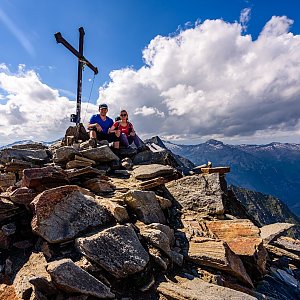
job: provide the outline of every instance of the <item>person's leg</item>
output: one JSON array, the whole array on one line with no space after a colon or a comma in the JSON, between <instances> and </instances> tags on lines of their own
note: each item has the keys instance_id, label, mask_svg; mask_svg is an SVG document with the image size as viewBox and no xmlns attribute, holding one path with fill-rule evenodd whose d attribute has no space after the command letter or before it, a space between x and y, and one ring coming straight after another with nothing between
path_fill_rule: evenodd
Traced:
<instances>
[{"instance_id":1,"label":"person's leg","mask_svg":"<svg viewBox=\"0 0 300 300\"><path fill-rule=\"evenodd\" d=\"M108 132L107 137L108 142L113 142L113 146L115 149L119 149L120 145L120 137L119 137L114 133L109 133Z\"/></svg>"},{"instance_id":2,"label":"person's leg","mask_svg":"<svg viewBox=\"0 0 300 300\"><path fill-rule=\"evenodd\" d=\"M140 148L142 143L141 142L138 136L136 134L133 136L128 136L128 141L130 145L133 141L135 145L137 148Z\"/></svg>"},{"instance_id":3,"label":"person's leg","mask_svg":"<svg viewBox=\"0 0 300 300\"><path fill-rule=\"evenodd\" d=\"M89 133L90 139L96 139L97 138L96 131L92 130L90 130Z\"/></svg>"},{"instance_id":4,"label":"person's leg","mask_svg":"<svg viewBox=\"0 0 300 300\"><path fill-rule=\"evenodd\" d=\"M130 143L129 142L128 138L127 138L126 134L122 133L120 136L120 144L126 147L127 148L128 148Z\"/></svg>"}]
</instances>

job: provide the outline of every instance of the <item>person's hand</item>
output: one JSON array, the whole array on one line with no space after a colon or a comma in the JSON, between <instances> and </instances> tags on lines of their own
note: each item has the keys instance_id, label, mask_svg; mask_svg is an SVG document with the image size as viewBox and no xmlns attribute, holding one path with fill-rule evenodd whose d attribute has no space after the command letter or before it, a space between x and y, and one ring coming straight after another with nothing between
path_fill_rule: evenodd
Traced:
<instances>
[{"instance_id":1,"label":"person's hand","mask_svg":"<svg viewBox=\"0 0 300 300\"><path fill-rule=\"evenodd\" d=\"M99 133L100 132L103 130L101 126L97 123L96 124L96 129Z\"/></svg>"},{"instance_id":2,"label":"person's hand","mask_svg":"<svg viewBox=\"0 0 300 300\"><path fill-rule=\"evenodd\" d=\"M130 136L135 136L135 132L133 130L131 133L130 131Z\"/></svg>"},{"instance_id":3,"label":"person's hand","mask_svg":"<svg viewBox=\"0 0 300 300\"><path fill-rule=\"evenodd\" d=\"M120 137L121 131L117 129L116 131L115 129L115 135L118 137Z\"/></svg>"}]
</instances>

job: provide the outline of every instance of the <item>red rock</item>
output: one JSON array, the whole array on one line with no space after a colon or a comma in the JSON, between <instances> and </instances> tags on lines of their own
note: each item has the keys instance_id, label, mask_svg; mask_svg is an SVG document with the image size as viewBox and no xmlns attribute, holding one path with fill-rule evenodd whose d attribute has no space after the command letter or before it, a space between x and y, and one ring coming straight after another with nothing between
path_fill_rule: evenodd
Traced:
<instances>
[{"instance_id":1,"label":"red rock","mask_svg":"<svg viewBox=\"0 0 300 300\"><path fill-rule=\"evenodd\" d=\"M23 187L31 188L40 191L50 188L52 188L68 184L69 182L67 175L62 169L54 168L56 167L52 167L48 166L50 167L36 168L26 169L23 171L22 186Z\"/></svg>"}]
</instances>

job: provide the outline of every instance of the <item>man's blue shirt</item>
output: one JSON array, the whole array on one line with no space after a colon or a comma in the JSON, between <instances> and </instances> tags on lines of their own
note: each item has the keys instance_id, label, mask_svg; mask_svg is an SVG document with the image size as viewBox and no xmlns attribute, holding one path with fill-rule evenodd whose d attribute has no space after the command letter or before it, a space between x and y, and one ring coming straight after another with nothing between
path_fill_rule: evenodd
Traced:
<instances>
[{"instance_id":1,"label":"man's blue shirt","mask_svg":"<svg viewBox=\"0 0 300 300\"><path fill-rule=\"evenodd\" d=\"M113 123L114 123L112 119L106 116L106 120L104 122L101 118L99 114L95 114L97 115L93 115L90 120L90 124L94 124L97 123L101 126L104 133L108 133L108 130L111 126L112 128Z\"/></svg>"}]
</instances>

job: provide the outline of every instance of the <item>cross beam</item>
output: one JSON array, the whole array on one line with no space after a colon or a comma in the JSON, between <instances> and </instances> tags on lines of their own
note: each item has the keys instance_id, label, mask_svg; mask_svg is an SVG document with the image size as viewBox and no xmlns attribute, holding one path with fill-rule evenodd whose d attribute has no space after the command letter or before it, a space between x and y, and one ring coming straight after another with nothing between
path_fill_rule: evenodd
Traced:
<instances>
[{"instance_id":1,"label":"cross beam","mask_svg":"<svg viewBox=\"0 0 300 300\"><path fill-rule=\"evenodd\" d=\"M57 43L61 43L71 52L78 58L78 72L77 93L77 98L76 115L72 113L70 120L78 125L80 122L81 106L82 84L82 70L84 65L86 65L93 71L95 75L98 74L98 69L94 66L84 57L83 52L84 33L85 34L83 27L80 27L79 30L80 35L79 38L79 51L78 51L65 40L62 36L60 32L54 34Z\"/></svg>"}]
</instances>

